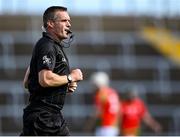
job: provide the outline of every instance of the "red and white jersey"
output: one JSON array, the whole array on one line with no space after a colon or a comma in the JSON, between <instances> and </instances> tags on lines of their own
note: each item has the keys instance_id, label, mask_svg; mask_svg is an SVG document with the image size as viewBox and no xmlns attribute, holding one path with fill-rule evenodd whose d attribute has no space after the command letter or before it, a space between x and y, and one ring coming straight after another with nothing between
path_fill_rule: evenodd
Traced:
<instances>
[{"instance_id":1,"label":"red and white jersey","mask_svg":"<svg viewBox=\"0 0 180 137\"><path fill-rule=\"evenodd\" d=\"M96 94L95 97L95 103L99 113L99 117L101 122L101 126L118 126L119 116L119 105L120 107L119 97L117 93L114 89L108 87L104 87L100 89L99 89Z\"/></svg>"},{"instance_id":2,"label":"red and white jersey","mask_svg":"<svg viewBox=\"0 0 180 137\"><path fill-rule=\"evenodd\" d=\"M140 126L141 121L145 113L146 111L147 113L147 109L145 105L141 99L137 98L130 102L127 102L125 101L121 103L121 117L122 115L121 120L122 120L121 123L121 127L122 131L123 129L134 128L139 128Z\"/></svg>"}]
</instances>

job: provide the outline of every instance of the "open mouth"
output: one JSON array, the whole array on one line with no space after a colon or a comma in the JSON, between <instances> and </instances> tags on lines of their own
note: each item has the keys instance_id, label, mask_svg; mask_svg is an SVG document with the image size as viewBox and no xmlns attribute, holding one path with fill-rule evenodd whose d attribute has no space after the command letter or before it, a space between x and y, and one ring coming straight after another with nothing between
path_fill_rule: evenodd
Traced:
<instances>
[{"instance_id":1,"label":"open mouth","mask_svg":"<svg viewBox=\"0 0 180 137\"><path fill-rule=\"evenodd\" d=\"M67 35L72 33L72 31L68 29L64 30L66 31Z\"/></svg>"}]
</instances>

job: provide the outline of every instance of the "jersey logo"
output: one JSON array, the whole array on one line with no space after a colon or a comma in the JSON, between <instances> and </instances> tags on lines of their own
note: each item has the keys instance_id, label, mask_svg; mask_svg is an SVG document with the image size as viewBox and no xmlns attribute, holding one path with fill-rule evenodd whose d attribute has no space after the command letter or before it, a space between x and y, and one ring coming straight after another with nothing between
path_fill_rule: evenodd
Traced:
<instances>
[{"instance_id":1,"label":"jersey logo","mask_svg":"<svg viewBox=\"0 0 180 137\"><path fill-rule=\"evenodd\" d=\"M62 62L66 62L66 59L64 58L62 58Z\"/></svg>"},{"instance_id":2,"label":"jersey logo","mask_svg":"<svg viewBox=\"0 0 180 137\"><path fill-rule=\"evenodd\" d=\"M46 55L44 56L43 57L43 64L47 64L47 65L51 64L51 59L47 57L47 55Z\"/></svg>"}]
</instances>

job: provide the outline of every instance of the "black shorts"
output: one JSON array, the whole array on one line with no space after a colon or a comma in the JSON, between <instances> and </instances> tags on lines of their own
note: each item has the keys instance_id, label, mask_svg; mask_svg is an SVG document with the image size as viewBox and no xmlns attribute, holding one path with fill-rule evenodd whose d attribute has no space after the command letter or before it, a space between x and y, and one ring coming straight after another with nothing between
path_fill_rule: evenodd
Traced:
<instances>
[{"instance_id":1,"label":"black shorts","mask_svg":"<svg viewBox=\"0 0 180 137\"><path fill-rule=\"evenodd\" d=\"M23 120L23 131L21 135L22 136L70 136L69 130L65 121L60 112L52 111L47 110L49 109L45 109L41 107L37 108L38 107L31 109L33 108L26 108L24 109Z\"/></svg>"}]
</instances>

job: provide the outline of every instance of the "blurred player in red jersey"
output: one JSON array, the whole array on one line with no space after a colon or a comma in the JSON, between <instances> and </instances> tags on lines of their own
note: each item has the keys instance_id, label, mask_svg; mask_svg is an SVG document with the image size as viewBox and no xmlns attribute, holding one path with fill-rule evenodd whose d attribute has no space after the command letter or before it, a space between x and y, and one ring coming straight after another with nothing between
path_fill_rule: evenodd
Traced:
<instances>
[{"instance_id":1,"label":"blurred player in red jersey","mask_svg":"<svg viewBox=\"0 0 180 137\"><path fill-rule=\"evenodd\" d=\"M95 87L95 106L96 110L95 117L97 124L98 124L96 130L95 135L100 136L117 136L119 133L119 119L120 113L119 115L120 110L119 105L120 107L119 97L118 93L113 89L110 87L109 86L109 79L108 75L104 72L97 72L93 74L91 78L92 83Z\"/></svg>"},{"instance_id":2,"label":"blurred player in red jersey","mask_svg":"<svg viewBox=\"0 0 180 137\"><path fill-rule=\"evenodd\" d=\"M120 128L121 132L121 135L126 136L138 136L140 132L141 121L142 121L154 131L157 133L160 133L162 129L161 125L154 119L153 118L150 113L149 113L147 108L143 101L139 98L136 90L132 88L130 88L126 91L125 92L124 97L122 97L121 106L120 104L121 112L121 124Z\"/></svg>"}]
</instances>

